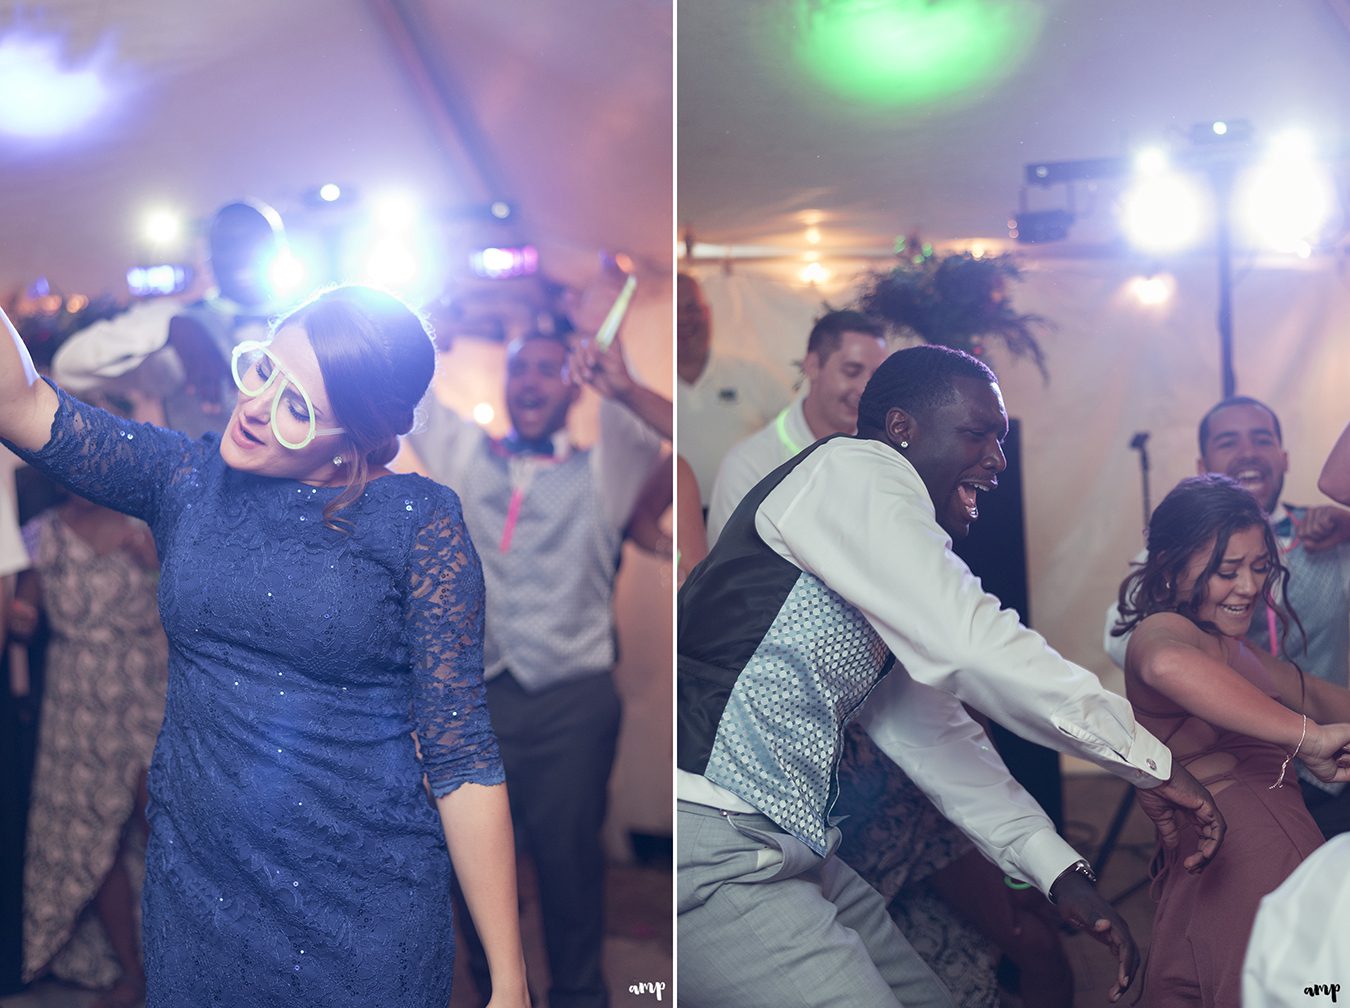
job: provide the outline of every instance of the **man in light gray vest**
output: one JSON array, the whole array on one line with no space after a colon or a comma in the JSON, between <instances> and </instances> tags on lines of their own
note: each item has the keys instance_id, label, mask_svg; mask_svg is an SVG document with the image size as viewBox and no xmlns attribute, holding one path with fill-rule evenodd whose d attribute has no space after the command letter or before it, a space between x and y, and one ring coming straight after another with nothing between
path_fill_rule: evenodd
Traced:
<instances>
[{"instance_id":1,"label":"man in light gray vest","mask_svg":"<svg viewBox=\"0 0 1350 1008\"><path fill-rule=\"evenodd\" d=\"M590 351L589 383L602 394L597 443L590 449L574 449L567 436L566 418L580 391L569 373L569 349L563 338L532 331L509 347L505 396L513 430L499 441L428 397L428 426L408 438L431 475L460 494L466 522L482 562L487 590L485 657L488 701L507 776L513 819L537 870L551 982L550 1008L598 1008L608 1003L600 958L603 931L603 854L600 837L619 724L619 701L611 676L616 657L612 596L624 531L641 488L660 455L661 437L638 417L669 422L670 402L629 377L617 345L601 356ZM484 998L489 988L485 960L471 937L470 962Z\"/></svg>"}]
</instances>

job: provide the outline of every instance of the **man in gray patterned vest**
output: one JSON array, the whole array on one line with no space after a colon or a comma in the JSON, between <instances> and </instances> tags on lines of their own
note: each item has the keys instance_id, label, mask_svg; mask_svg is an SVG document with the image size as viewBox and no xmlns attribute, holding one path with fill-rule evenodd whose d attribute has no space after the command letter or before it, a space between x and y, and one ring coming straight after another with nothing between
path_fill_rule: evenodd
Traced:
<instances>
[{"instance_id":1,"label":"man in gray patterned vest","mask_svg":"<svg viewBox=\"0 0 1350 1008\"><path fill-rule=\"evenodd\" d=\"M569 375L569 350L563 337L531 331L508 349L505 396L512 432L501 441L427 397L428 426L408 438L431 475L460 494L466 522L482 562L487 590L485 657L488 702L507 776L513 820L536 869L551 983L547 1000L552 1008L598 1008L608 1003L601 962L604 863L600 835L621 710L611 675L616 656L612 596L625 529L639 493L661 452L661 437L638 417L670 423L671 403L629 377L617 344L606 354L587 356L603 366L590 369L590 384L602 393L597 444L586 450L571 446L566 429L567 416L580 391ZM469 935L470 963L484 1000L491 988L477 936Z\"/></svg>"},{"instance_id":2,"label":"man in gray patterned vest","mask_svg":"<svg viewBox=\"0 0 1350 1008\"><path fill-rule=\"evenodd\" d=\"M996 378L981 362L959 351L926 345L894 353L873 374L859 404L858 435L827 438L778 468L755 487L736 509L713 550L681 588L678 611L677 729L679 998L683 1006L799 1004L843 1008L951 1005L950 995L891 923L882 898L834 855L840 832L830 819L843 726L855 715L873 739L994 862L1047 894L1066 917L1114 949L1120 967L1113 994L1130 985L1139 955L1125 923L1096 891L1090 867L1058 835L1047 816L1013 780L961 702L993 716L1025 737L1091 761L1138 786L1140 801L1172 844L1183 827L1199 832L1199 847L1186 866L1198 871L1217 850L1225 827L1212 799L1157 739L1135 724L1129 702L1102 689L1095 677L1060 656L987 593L949 547L978 517L977 495L996 488L1008 422Z\"/></svg>"}]
</instances>

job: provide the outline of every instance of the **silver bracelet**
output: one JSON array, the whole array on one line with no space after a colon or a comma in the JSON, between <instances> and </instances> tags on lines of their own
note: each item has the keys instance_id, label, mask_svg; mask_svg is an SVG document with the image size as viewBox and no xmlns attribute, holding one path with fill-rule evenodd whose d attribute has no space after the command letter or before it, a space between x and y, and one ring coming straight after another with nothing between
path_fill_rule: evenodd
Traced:
<instances>
[{"instance_id":1,"label":"silver bracelet","mask_svg":"<svg viewBox=\"0 0 1350 1008\"><path fill-rule=\"evenodd\" d=\"M1307 714L1303 712L1302 719L1302 729L1300 738L1294 751L1286 756L1281 765L1280 771L1276 782L1267 789L1273 789L1282 788L1290 761L1297 757L1306 738L1308 721Z\"/></svg>"}]
</instances>

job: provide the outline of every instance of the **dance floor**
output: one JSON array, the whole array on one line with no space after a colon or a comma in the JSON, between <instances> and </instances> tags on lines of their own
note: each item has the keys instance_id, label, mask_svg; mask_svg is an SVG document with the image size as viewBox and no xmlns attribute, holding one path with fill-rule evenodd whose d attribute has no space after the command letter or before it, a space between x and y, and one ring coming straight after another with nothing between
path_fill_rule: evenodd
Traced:
<instances>
[{"instance_id":1,"label":"dance floor","mask_svg":"<svg viewBox=\"0 0 1350 1008\"><path fill-rule=\"evenodd\" d=\"M634 983L671 980L671 882L665 869L616 865L610 871L606 965L615 1006L638 1003L628 988ZM1094 857L1125 787L1114 778L1095 774L1069 774L1065 778L1064 788L1068 838L1085 856ZM1152 825L1136 807L1130 814L1120 842L1102 874L1102 890L1114 897L1144 878L1153 848ZM1073 935L1064 939L1075 972L1077 1008L1102 1005L1115 972L1114 962L1107 950L1084 935ZM85 1008L95 995L54 983L43 983L17 995L0 999L0 1008ZM522 881L527 953L532 979L542 993L546 982L543 950L537 929L537 918L528 875ZM1152 911L1146 889L1138 889L1117 905L1142 946L1148 940ZM476 1004L470 980L460 977L451 1008L472 1008ZM1019 1000L1010 997L1005 1008L1021 1008ZM536 998L536 1008L547 1008L542 996Z\"/></svg>"},{"instance_id":2,"label":"dance floor","mask_svg":"<svg viewBox=\"0 0 1350 1008\"><path fill-rule=\"evenodd\" d=\"M670 991L672 979L672 884L669 869L614 864L609 871L605 963L613 1005L635 1004L638 999L628 991L631 984L663 982ZM523 916L527 961L532 984L536 989L535 1008L546 1008L547 968L529 876L522 877ZM93 993L54 982L42 982L17 995L0 998L0 1008L86 1008L97 996ZM482 1003L476 1000L471 979L458 970L450 1008L474 1008ZM661 1003L671 1003L667 993Z\"/></svg>"}]
</instances>

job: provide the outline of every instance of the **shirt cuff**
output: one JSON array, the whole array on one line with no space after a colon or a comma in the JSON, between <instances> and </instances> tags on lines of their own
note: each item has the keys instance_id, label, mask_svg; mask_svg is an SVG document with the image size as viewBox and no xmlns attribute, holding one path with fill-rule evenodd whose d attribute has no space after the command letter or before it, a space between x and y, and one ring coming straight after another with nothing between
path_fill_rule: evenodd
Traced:
<instances>
[{"instance_id":1,"label":"shirt cuff","mask_svg":"<svg viewBox=\"0 0 1350 1008\"><path fill-rule=\"evenodd\" d=\"M1026 881L1033 883L1048 899L1053 882L1069 867L1084 858L1052 829L1042 829L1028 838L1014 859Z\"/></svg>"},{"instance_id":2,"label":"shirt cuff","mask_svg":"<svg viewBox=\"0 0 1350 1008\"><path fill-rule=\"evenodd\" d=\"M1068 714L1059 711L1051 720L1060 732L1079 741L1074 755L1088 759L1134 786L1149 789L1162 785L1170 779L1172 770L1172 754L1166 746L1137 722L1123 732L1112 731L1113 739L1104 738L1102 734L1088 730L1084 726L1093 722L1071 708ZM1127 711L1128 706L1122 698L1115 698ZM1117 722L1122 730L1126 727Z\"/></svg>"}]
</instances>

